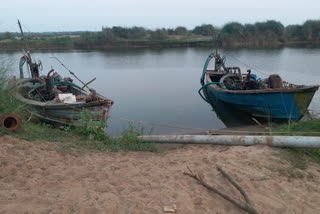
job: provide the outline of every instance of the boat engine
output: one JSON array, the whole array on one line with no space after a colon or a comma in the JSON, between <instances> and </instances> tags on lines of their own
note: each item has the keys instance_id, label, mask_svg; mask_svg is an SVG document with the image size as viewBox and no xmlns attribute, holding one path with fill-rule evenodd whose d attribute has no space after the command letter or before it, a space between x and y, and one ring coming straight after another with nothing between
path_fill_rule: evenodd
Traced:
<instances>
[{"instance_id":1,"label":"boat engine","mask_svg":"<svg viewBox=\"0 0 320 214\"><path fill-rule=\"evenodd\" d=\"M277 74L274 74L270 75L268 79L270 87L271 88L281 88L282 84L282 80L280 76Z\"/></svg>"}]
</instances>

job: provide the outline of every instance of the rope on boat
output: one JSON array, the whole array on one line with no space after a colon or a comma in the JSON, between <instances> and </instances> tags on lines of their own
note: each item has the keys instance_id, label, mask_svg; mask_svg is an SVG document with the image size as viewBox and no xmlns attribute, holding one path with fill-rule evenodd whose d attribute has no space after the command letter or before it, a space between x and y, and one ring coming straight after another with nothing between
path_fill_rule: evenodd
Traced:
<instances>
[{"instance_id":1,"label":"rope on boat","mask_svg":"<svg viewBox=\"0 0 320 214\"><path fill-rule=\"evenodd\" d=\"M248 67L248 68L252 68L251 69L256 71L266 76L269 76L269 74L266 74L266 73L261 70L263 69L261 69L256 66L251 66L243 62L236 57L231 55L232 54L228 55L228 57L229 57Z\"/></svg>"},{"instance_id":2,"label":"rope on boat","mask_svg":"<svg viewBox=\"0 0 320 214\"><path fill-rule=\"evenodd\" d=\"M208 129L198 128L194 128L179 126L176 125L162 124L155 123L143 121L131 120L126 118L111 116L109 116L109 118L116 119L124 121L132 122L134 123L145 124L154 126L165 127L171 128L184 129L194 130L201 131L209 131Z\"/></svg>"}]
</instances>

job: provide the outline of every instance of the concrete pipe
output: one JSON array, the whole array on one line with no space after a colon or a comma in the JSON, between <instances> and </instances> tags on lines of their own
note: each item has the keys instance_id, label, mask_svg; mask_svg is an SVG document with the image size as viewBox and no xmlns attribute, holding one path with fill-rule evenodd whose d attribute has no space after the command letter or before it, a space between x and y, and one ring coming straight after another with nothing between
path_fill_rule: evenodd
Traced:
<instances>
[{"instance_id":1,"label":"concrete pipe","mask_svg":"<svg viewBox=\"0 0 320 214\"><path fill-rule=\"evenodd\" d=\"M0 119L0 124L2 128L8 131L14 132L18 131L21 127L22 123L20 116L16 114L12 113L7 113L9 114L3 114Z\"/></svg>"}]
</instances>

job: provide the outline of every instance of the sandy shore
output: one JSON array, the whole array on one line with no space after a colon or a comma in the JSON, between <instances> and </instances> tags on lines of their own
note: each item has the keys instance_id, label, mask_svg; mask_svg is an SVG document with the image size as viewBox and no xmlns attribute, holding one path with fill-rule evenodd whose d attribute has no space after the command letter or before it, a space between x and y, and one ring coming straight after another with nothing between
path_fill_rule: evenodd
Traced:
<instances>
[{"instance_id":1,"label":"sandy shore","mask_svg":"<svg viewBox=\"0 0 320 214\"><path fill-rule=\"evenodd\" d=\"M237 199L242 200L240 194L216 171L215 166L219 165L228 173L246 190L256 209L262 213L320 213L320 165L309 163L307 169L303 170L296 169L304 178L290 178L281 174L279 169L288 167L289 163L281 158L279 149L260 146L244 147L231 147L227 149L223 146L186 146L156 153L146 152L86 152L80 155L66 154L56 152L56 145L46 142L37 141L31 142L3 135L0 139L0 213L91 213L164 213L163 209L165 205L177 205L177 213L227 213L231 214L245 213L219 196L210 192L191 178L184 175L187 166L203 176L209 183Z\"/></svg>"}]
</instances>

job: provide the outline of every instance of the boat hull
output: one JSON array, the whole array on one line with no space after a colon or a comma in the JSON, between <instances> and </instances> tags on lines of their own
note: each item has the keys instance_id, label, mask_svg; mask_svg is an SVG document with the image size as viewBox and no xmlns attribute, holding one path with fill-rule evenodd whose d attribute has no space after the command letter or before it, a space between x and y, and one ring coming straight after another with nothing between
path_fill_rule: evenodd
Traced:
<instances>
[{"instance_id":1,"label":"boat hull","mask_svg":"<svg viewBox=\"0 0 320 214\"><path fill-rule=\"evenodd\" d=\"M70 107L64 108L52 108L48 107L44 109L44 115L51 118L62 119L70 122L77 123L78 120L82 118L80 116L82 112L87 111L88 114L92 120L101 120L102 118L103 112L108 110L108 108L102 105L93 105L84 107L84 106L79 105L71 108Z\"/></svg>"},{"instance_id":2,"label":"boat hull","mask_svg":"<svg viewBox=\"0 0 320 214\"><path fill-rule=\"evenodd\" d=\"M100 121L107 118L104 117L108 115L111 107L114 101L99 98L93 101L88 102L84 101L80 101L72 103L65 103L61 102L51 101L42 102L30 99L25 98L21 93L26 89L27 91L30 90L30 86L20 85L17 89L16 98L21 102L28 106L29 111L31 111L33 115L41 119L49 122L65 124L72 125L78 125L82 115L84 114L88 114L88 119L96 121ZM26 82L30 82L27 79Z\"/></svg>"},{"instance_id":3,"label":"boat hull","mask_svg":"<svg viewBox=\"0 0 320 214\"><path fill-rule=\"evenodd\" d=\"M269 91L264 93L263 91L256 93L232 93L224 92L218 89L216 85L210 85L206 88L205 93L209 101L213 103L214 97L224 102L230 104L238 110L243 111L252 115L256 117L265 117L283 119L289 119L298 120L304 115L308 108L315 93L318 88L318 86L313 87L302 90L296 90L281 92L275 92L273 93Z\"/></svg>"},{"instance_id":4,"label":"boat hull","mask_svg":"<svg viewBox=\"0 0 320 214\"><path fill-rule=\"evenodd\" d=\"M33 105L33 109L36 111L31 112L37 117L46 121L63 124L65 124L77 126L79 122L81 119L81 114L83 114L83 112L86 112L91 120L100 121L106 118L102 118L107 115L106 114L108 111L108 107L101 105L96 104L96 105L85 106L85 107L81 104L77 105L73 105L73 107L68 106L62 107L57 108L56 106L50 106L38 108L34 106Z\"/></svg>"}]
</instances>

